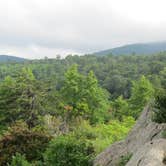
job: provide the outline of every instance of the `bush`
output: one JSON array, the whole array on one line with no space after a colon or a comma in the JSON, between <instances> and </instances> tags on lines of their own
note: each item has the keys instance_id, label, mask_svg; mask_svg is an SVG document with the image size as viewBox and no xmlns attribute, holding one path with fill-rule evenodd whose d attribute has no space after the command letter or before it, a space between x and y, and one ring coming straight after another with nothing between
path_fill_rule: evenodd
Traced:
<instances>
[{"instance_id":1,"label":"bush","mask_svg":"<svg viewBox=\"0 0 166 166\"><path fill-rule=\"evenodd\" d=\"M123 120L121 121L115 120L111 120L109 123L105 124L100 124L93 126L92 126L87 122L89 121L82 121L78 124L74 126L77 126L74 131L73 134L76 139L83 139L93 144L96 153L100 153L102 151L111 144L117 141L124 139L134 124L135 123L134 118L130 117L123 117Z\"/></svg>"},{"instance_id":2,"label":"bush","mask_svg":"<svg viewBox=\"0 0 166 166\"><path fill-rule=\"evenodd\" d=\"M157 92L157 94L155 98L154 114L154 121L158 123L166 123L166 90L159 90L161 91Z\"/></svg>"},{"instance_id":3,"label":"bush","mask_svg":"<svg viewBox=\"0 0 166 166\"><path fill-rule=\"evenodd\" d=\"M88 166L92 165L92 159L94 151L92 145L88 144L87 144L83 141L73 138L75 137L67 136L60 136L51 141L51 142L48 148L44 154L45 164L51 166Z\"/></svg>"},{"instance_id":4,"label":"bush","mask_svg":"<svg viewBox=\"0 0 166 166\"><path fill-rule=\"evenodd\" d=\"M25 158L25 156L18 153L16 153L16 155L12 157L12 161L10 165L11 166L31 166L31 165Z\"/></svg>"},{"instance_id":5,"label":"bush","mask_svg":"<svg viewBox=\"0 0 166 166\"><path fill-rule=\"evenodd\" d=\"M17 124L11 127L0 139L0 165L6 165L6 164L11 162L11 156L14 156L16 153L17 152L21 154L25 154L26 159L29 161L42 160L42 154L45 150L47 146L49 141L50 141L51 137L45 134L38 131L33 131L28 129L26 125L21 123L17 123Z\"/></svg>"}]
</instances>

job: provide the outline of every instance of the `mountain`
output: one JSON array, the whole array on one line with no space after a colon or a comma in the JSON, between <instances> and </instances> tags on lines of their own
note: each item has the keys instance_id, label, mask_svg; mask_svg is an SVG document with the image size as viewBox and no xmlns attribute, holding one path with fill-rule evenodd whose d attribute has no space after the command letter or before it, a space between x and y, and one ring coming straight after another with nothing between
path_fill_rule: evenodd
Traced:
<instances>
[{"instance_id":1,"label":"mountain","mask_svg":"<svg viewBox=\"0 0 166 166\"><path fill-rule=\"evenodd\" d=\"M121 55L125 54L123 55L138 54L144 54L142 55L152 54L160 52L166 51L166 41L164 42L156 42L146 43L142 43L126 45L123 46L110 49L101 51L94 53L95 55L99 55L99 56L112 54L115 55Z\"/></svg>"},{"instance_id":2,"label":"mountain","mask_svg":"<svg viewBox=\"0 0 166 166\"><path fill-rule=\"evenodd\" d=\"M5 62L21 62L26 61L26 59L14 56L2 55L0 55L0 63Z\"/></svg>"}]
</instances>

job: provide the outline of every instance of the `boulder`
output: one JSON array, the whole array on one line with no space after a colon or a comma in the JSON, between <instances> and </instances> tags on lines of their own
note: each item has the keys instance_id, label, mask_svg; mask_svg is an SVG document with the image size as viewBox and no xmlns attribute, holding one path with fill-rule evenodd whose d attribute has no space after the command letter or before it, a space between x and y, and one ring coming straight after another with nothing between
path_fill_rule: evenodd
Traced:
<instances>
[{"instance_id":1,"label":"boulder","mask_svg":"<svg viewBox=\"0 0 166 166\"><path fill-rule=\"evenodd\" d=\"M146 106L144 110L141 115L138 119L135 125L128 135L126 139L122 141L114 143L114 144L109 147L96 157L94 161L94 166L117 166L117 164L122 157L127 155L128 154L132 154L134 155L138 150L140 148L145 145L145 144L161 138L161 135L162 131L166 129L166 124L160 124L153 122L152 121L152 110L150 106Z\"/></svg>"},{"instance_id":2,"label":"boulder","mask_svg":"<svg viewBox=\"0 0 166 166\"><path fill-rule=\"evenodd\" d=\"M138 151L134 154L130 160L126 165L127 166L165 166L166 164L166 139L159 139L157 140L151 141L145 144L145 145L138 149Z\"/></svg>"}]
</instances>

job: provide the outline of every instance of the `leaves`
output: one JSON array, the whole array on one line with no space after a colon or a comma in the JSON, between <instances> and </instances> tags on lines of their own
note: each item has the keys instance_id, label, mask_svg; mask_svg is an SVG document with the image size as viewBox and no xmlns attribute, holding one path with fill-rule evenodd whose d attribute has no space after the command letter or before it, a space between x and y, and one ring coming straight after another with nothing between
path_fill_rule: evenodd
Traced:
<instances>
[{"instance_id":1,"label":"leaves","mask_svg":"<svg viewBox=\"0 0 166 166\"><path fill-rule=\"evenodd\" d=\"M132 94L129 102L130 104L130 109L131 109L133 114L132 116L136 118L138 118L139 115L143 108L147 103L153 96L154 94L154 90L153 86L148 79L144 76L143 76L137 81L133 81L132 92Z\"/></svg>"},{"instance_id":2,"label":"leaves","mask_svg":"<svg viewBox=\"0 0 166 166\"><path fill-rule=\"evenodd\" d=\"M71 117L84 116L82 117L90 119L92 123L96 123L98 121L104 121L104 116L108 109L108 96L100 86L99 88L98 82L93 72L91 70L87 76L82 75L78 73L77 67L78 66L74 65L66 72L65 77L65 81L64 85L61 90L61 93L66 104L67 105L73 108L73 110L69 112L70 116Z\"/></svg>"},{"instance_id":3,"label":"leaves","mask_svg":"<svg viewBox=\"0 0 166 166\"><path fill-rule=\"evenodd\" d=\"M34 77L34 76L31 70L23 68L21 72L15 78L7 77L6 77L4 81L0 83L0 115L1 123L6 125L14 122L17 120L21 119L26 121L29 126L30 127L34 127L38 122L37 123L38 116L42 114L43 112L42 98L44 98L43 91L40 85Z\"/></svg>"},{"instance_id":4,"label":"leaves","mask_svg":"<svg viewBox=\"0 0 166 166\"><path fill-rule=\"evenodd\" d=\"M61 136L52 140L44 155L45 157L45 161L46 165L53 166L56 164L58 166L66 166L64 165L73 166L91 166L92 164L91 160L92 160L93 155L94 151L92 145L88 144L84 141L83 140L79 140L71 136Z\"/></svg>"}]
</instances>

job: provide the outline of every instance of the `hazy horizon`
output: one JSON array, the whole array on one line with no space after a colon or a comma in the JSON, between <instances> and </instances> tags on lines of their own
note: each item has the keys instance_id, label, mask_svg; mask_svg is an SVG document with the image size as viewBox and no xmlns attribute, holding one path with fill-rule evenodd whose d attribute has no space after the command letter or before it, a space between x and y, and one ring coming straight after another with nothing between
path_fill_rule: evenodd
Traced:
<instances>
[{"instance_id":1,"label":"hazy horizon","mask_svg":"<svg viewBox=\"0 0 166 166\"><path fill-rule=\"evenodd\" d=\"M32 59L42 58L46 56L50 58L55 58L57 54L61 54L63 56L69 54L84 54L117 47L128 44L162 41L166 41L166 10L165 12L166 1L162 0L128 0L124 1L116 0L69 0L68 1L62 0L18 0L8 0L4 1L0 1L0 19L1 23L0 30L0 54L11 55Z\"/></svg>"}]
</instances>

